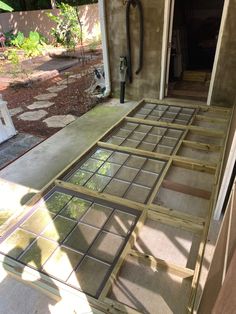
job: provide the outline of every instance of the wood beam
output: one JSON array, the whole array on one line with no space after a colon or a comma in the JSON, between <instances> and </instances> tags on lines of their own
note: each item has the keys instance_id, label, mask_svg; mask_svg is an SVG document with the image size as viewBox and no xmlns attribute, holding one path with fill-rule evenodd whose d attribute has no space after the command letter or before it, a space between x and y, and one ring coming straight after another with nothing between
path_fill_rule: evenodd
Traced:
<instances>
[{"instance_id":1,"label":"wood beam","mask_svg":"<svg viewBox=\"0 0 236 314\"><path fill-rule=\"evenodd\" d=\"M196 216L190 215L174 209L154 204L150 204L149 209L153 211L167 215L171 217L176 217L174 218L180 219L187 222L188 221L195 224L199 224L202 228L204 226L205 222L205 218L203 218Z\"/></svg>"},{"instance_id":2,"label":"wood beam","mask_svg":"<svg viewBox=\"0 0 236 314\"><path fill-rule=\"evenodd\" d=\"M194 273L194 270L176 265L174 264L158 258L154 257L151 255L136 251L137 250L130 250L129 255L138 259L138 261L147 266L148 266L154 270L156 270L160 269L172 274L173 274L182 278L189 278L193 277Z\"/></svg>"},{"instance_id":3,"label":"wood beam","mask_svg":"<svg viewBox=\"0 0 236 314\"><path fill-rule=\"evenodd\" d=\"M130 122L144 124L148 125L165 127L178 129L181 130L186 130L190 131L203 135L211 136L215 137L216 136L220 137L224 137L224 131L215 130L198 126L192 125L183 125L161 121L155 121L146 119L142 119L129 116L124 119L128 122Z\"/></svg>"},{"instance_id":4,"label":"wood beam","mask_svg":"<svg viewBox=\"0 0 236 314\"><path fill-rule=\"evenodd\" d=\"M147 217L147 210L144 210L141 214L136 225L127 242L115 266L106 283L101 293L100 292L99 300L103 300L107 295L121 268L125 260L127 255L133 246L137 238L139 233L145 222Z\"/></svg>"},{"instance_id":5,"label":"wood beam","mask_svg":"<svg viewBox=\"0 0 236 314\"><path fill-rule=\"evenodd\" d=\"M184 168L201 171L212 173L215 173L216 168L216 164L205 163L199 160L195 159L188 158L183 156L171 156L154 152L151 152L134 148L124 146L120 146L104 142L99 141L97 145L101 148L109 149L113 150L127 153L132 154L134 154L145 157L150 158L160 159L168 161L171 159L176 165L180 165Z\"/></svg>"},{"instance_id":6,"label":"wood beam","mask_svg":"<svg viewBox=\"0 0 236 314\"><path fill-rule=\"evenodd\" d=\"M161 213L150 209L149 211L148 209L148 218L155 221L165 224L181 229L189 231L193 233L200 234L202 234L203 230L203 226L200 225L190 221L191 220L182 219L177 217L171 216L167 214Z\"/></svg>"},{"instance_id":7,"label":"wood beam","mask_svg":"<svg viewBox=\"0 0 236 314\"><path fill-rule=\"evenodd\" d=\"M206 151L216 152L220 151L223 147L219 145L215 145L211 144L201 143L193 141L184 140L183 143L184 146L196 149L198 149Z\"/></svg>"},{"instance_id":8,"label":"wood beam","mask_svg":"<svg viewBox=\"0 0 236 314\"><path fill-rule=\"evenodd\" d=\"M209 200L211 196L211 193L212 192L201 189L195 188L190 186L175 182L165 179L164 181L163 179L162 187L170 190L182 193L193 196Z\"/></svg>"},{"instance_id":9,"label":"wood beam","mask_svg":"<svg viewBox=\"0 0 236 314\"><path fill-rule=\"evenodd\" d=\"M146 209L146 205L125 199L115 196L106 193L102 193L95 191L91 190L82 186L76 185L75 184L59 180L55 180L55 186L74 192L83 194L91 197L110 202L135 209L139 211L142 211Z\"/></svg>"},{"instance_id":10,"label":"wood beam","mask_svg":"<svg viewBox=\"0 0 236 314\"><path fill-rule=\"evenodd\" d=\"M173 106L190 108L195 109L200 109L205 112L213 112L228 113L228 115L231 111L231 109L226 107L213 106L201 105L200 103L200 105L180 103L176 104L171 103L169 105ZM143 101L145 103L150 103L157 104L168 105L168 99L167 101L163 100L154 99L148 98L144 98Z\"/></svg>"}]
</instances>

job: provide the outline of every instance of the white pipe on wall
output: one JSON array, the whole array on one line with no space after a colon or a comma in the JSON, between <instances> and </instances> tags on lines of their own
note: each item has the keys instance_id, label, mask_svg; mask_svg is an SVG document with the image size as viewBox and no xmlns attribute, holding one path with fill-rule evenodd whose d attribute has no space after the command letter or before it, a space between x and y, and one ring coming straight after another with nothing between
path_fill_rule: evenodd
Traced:
<instances>
[{"instance_id":1,"label":"white pipe on wall","mask_svg":"<svg viewBox=\"0 0 236 314\"><path fill-rule=\"evenodd\" d=\"M103 60L104 64L105 82L105 88L106 88L103 95L104 97L108 97L110 95L111 91L111 87L110 70L109 58L108 47L107 33L106 24L106 19L105 4L105 0L99 0L98 3L100 20L101 34L102 40L102 44Z\"/></svg>"}]
</instances>

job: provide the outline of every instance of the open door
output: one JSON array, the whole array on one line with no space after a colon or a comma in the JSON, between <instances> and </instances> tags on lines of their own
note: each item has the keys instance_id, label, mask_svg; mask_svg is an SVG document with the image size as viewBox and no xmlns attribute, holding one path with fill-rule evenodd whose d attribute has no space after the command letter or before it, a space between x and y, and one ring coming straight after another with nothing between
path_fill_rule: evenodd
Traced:
<instances>
[{"instance_id":1,"label":"open door","mask_svg":"<svg viewBox=\"0 0 236 314\"><path fill-rule=\"evenodd\" d=\"M224 0L199 1L189 0L169 0L169 14L165 16L165 23L164 28L167 28L166 54L164 87L160 98L169 97L207 101L211 77L215 56L224 4Z\"/></svg>"}]
</instances>

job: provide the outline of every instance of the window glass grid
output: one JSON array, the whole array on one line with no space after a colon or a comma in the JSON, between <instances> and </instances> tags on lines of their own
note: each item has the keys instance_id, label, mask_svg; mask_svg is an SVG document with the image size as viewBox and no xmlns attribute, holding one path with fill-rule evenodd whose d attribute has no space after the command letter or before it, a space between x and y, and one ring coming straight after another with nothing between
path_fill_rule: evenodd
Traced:
<instances>
[{"instance_id":1,"label":"window glass grid","mask_svg":"<svg viewBox=\"0 0 236 314\"><path fill-rule=\"evenodd\" d=\"M186 107L182 107L160 104L152 104L146 103L140 107L132 114L130 116L138 118L143 119L158 121L162 121L170 123L174 123L183 125L187 125L191 122L191 118L192 118L196 111L195 109Z\"/></svg>"},{"instance_id":2,"label":"window glass grid","mask_svg":"<svg viewBox=\"0 0 236 314\"><path fill-rule=\"evenodd\" d=\"M0 244L0 251L24 264L50 276L77 288L71 279L77 272L80 273L87 261L93 261L100 267L104 267L106 270L96 291L85 291L81 288L80 290L97 297L111 271L136 223L138 216L134 213L129 213L111 206L102 205L97 202L88 201L82 198L70 195L60 192L54 191L45 202L45 207L55 195L65 196L69 201L58 209L51 212L48 210L51 220L37 232L27 230L27 222L34 213L42 209L42 201L38 202L38 206L36 206L31 216L27 217L15 231ZM77 228L82 226L90 231L95 229L96 233L83 251L72 246L68 240L72 237ZM74 222L70 229L61 241L52 238L44 233L52 224L55 228L55 221L59 218L69 222ZM87 207L78 220L67 217L63 214L63 210L76 198L87 203ZM32 237L30 242L19 250L17 255L12 254L13 250L9 252L4 251L4 245L15 239L10 238L17 233ZM99 227L94 225L94 222L90 223L85 218L92 210L96 210L97 207L101 209L105 209L107 214ZM66 275L58 257L65 258L65 252L69 257L73 257L70 262L71 266ZM100 247L103 249L108 245L110 246L111 253L101 254ZM53 269L54 265L62 271L55 274ZM48 265L50 271L47 273ZM18 244L14 240L14 245ZM55 203L57 207L59 203ZM59 227L57 230L60 233Z\"/></svg>"}]
</instances>

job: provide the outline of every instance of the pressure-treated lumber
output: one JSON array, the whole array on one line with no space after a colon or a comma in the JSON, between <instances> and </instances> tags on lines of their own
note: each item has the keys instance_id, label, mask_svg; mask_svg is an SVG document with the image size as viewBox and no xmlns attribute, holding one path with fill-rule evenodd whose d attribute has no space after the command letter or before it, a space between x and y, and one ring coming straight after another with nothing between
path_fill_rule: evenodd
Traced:
<instances>
[{"instance_id":1,"label":"pressure-treated lumber","mask_svg":"<svg viewBox=\"0 0 236 314\"><path fill-rule=\"evenodd\" d=\"M224 133L223 131L215 130L198 126L190 125L182 125L174 123L167 122L161 121L155 121L146 119L142 119L133 117L127 117L124 119L128 122L138 123L155 126L160 126L164 127L175 128L181 130L185 130L192 131L199 134L203 135L224 137Z\"/></svg>"},{"instance_id":2,"label":"pressure-treated lumber","mask_svg":"<svg viewBox=\"0 0 236 314\"><path fill-rule=\"evenodd\" d=\"M119 271L127 255L134 244L139 233L144 224L147 217L147 210L144 210L140 216L136 225L120 256L117 263L116 264L105 285L99 297L100 300L103 300L104 297L106 297L113 283L116 278Z\"/></svg>"},{"instance_id":3,"label":"pressure-treated lumber","mask_svg":"<svg viewBox=\"0 0 236 314\"><path fill-rule=\"evenodd\" d=\"M107 297L106 296L103 300L104 303L106 303L112 307L113 309L118 311L118 313L122 313L135 314L143 314L137 310L115 300L111 299Z\"/></svg>"},{"instance_id":4,"label":"pressure-treated lumber","mask_svg":"<svg viewBox=\"0 0 236 314\"><path fill-rule=\"evenodd\" d=\"M224 114L224 113L229 114L230 114L231 110L230 108L215 106L211 106L201 105L189 104L178 102L178 104L169 104L169 105L173 106L190 108L195 109L200 109L205 112L218 112ZM161 104L168 105L168 104L169 103L164 100L161 100L149 98L144 98L142 101L145 103ZM137 108L136 106L135 110ZM133 108L132 111L134 110Z\"/></svg>"},{"instance_id":5,"label":"pressure-treated lumber","mask_svg":"<svg viewBox=\"0 0 236 314\"><path fill-rule=\"evenodd\" d=\"M191 287L191 292L187 309L190 314L193 310L195 305L197 288L199 283L200 278L200 274L203 262L204 255L207 238L211 220L212 217L215 204L216 204L217 196L220 184L220 178L222 170L223 164L223 159L225 155L227 143L226 139L224 145L221 155L215 175L215 182L212 193L209 206L208 216L207 218L205 227L203 232L198 254L195 270ZM232 121L232 115L231 115L228 122L228 127L225 138L227 139L229 135L231 123Z\"/></svg>"},{"instance_id":6,"label":"pressure-treated lumber","mask_svg":"<svg viewBox=\"0 0 236 314\"><path fill-rule=\"evenodd\" d=\"M197 234L202 234L203 230L203 226L200 225L200 224L192 222L188 219L188 220L169 215L166 213L156 212L158 211L153 210L149 209L151 210L148 210L148 218L152 220L156 221L185 230L190 231Z\"/></svg>"},{"instance_id":7,"label":"pressure-treated lumber","mask_svg":"<svg viewBox=\"0 0 236 314\"><path fill-rule=\"evenodd\" d=\"M201 121L205 121L213 123L227 124L227 119L218 118L205 116L203 115L197 115L196 114L195 119Z\"/></svg>"},{"instance_id":8,"label":"pressure-treated lumber","mask_svg":"<svg viewBox=\"0 0 236 314\"><path fill-rule=\"evenodd\" d=\"M90 196L91 197L106 201L111 202L128 207L135 209L139 211L143 211L147 207L143 204L139 203L126 199L121 198L116 196L105 193L102 193L88 189L88 188L71 183L59 180L55 180L55 186L71 191L79 193Z\"/></svg>"},{"instance_id":9,"label":"pressure-treated lumber","mask_svg":"<svg viewBox=\"0 0 236 314\"><path fill-rule=\"evenodd\" d=\"M132 256L138 258L139 262L143 263L145 265L150 266L152 269L156 270L161 269L169 273L173 274L182 278L188 278L193 277L194 273L194 270L176 265L172 263L164 261L164 260L156 258L151 255L139 252L135 250L131 250L128 254Z\"/></svg>"},{"instance_id":10,"label":"pressure-treated lumber","mask_svg":"<svg viewBox=\"0 0 236 314\"><path fill-rule=\"evenodd\" d=\"M215 145L211 144L201 143L193 141L184 140L183 143L184 146L196 149L207 151L215 152L220 151L223 147L219 145Z\"/></svg>"},{"instance_id":11,"label":"pressure-treated lumber","mask_svg":"<svg viewBox=\"0 0 236 314\"><path fill-rule=\"evenodd\" d=\"M191 186L182 184L168 180L164 180L162 184L163 187L168 189L171 190L182 193L197 197L207 199L205 200L209 200L211 195L211 192L205 190L192 187Z\"/></svg>"},{"instance_id":12,"label":"pressure-treated lumber","mask_svg":"<svg viewBox=\"0 0 236 314\"><path fill-rule=\"evenodd\" d=\"M211 173L215 173L216 168L216 164L214 163L204 163L198 160L193 159L181 156L171 156L158 153L138 149L125 146L120 146L113 144L98 141L98 146L101 148L109 149L117 151L124 152L131 154L135 154L143 157L156 158L156 159L169 160L171 159L174 163L174 164L179 165L185 168L192 169L192 170L205 171Z\"/></svg>"},{"instance_id":13,"label":"pressure-treated lumber","mask_svg":"<svg viewBox=\"0 0 236 314\"><path fill-rule=\"evenodd\" d=\"M157 194L158 190L159 190L161 185L172 164L172 160L169 160L162 173L160 178L159 178L157 183L152 192L147 204L149 205L152 204Z\"/></svg>"},{"instance_id":14,"label":"pressure-treated lumber","mask_svg":"<svg viewBox=\"0 0 236 314\"><path fill-rule=\"evenodd\" d=\"M174 216L175 218L182 219L185 221L188 221L195 224L199 224L202 228L203 227L205 223L205 219L203 218L187 214L180 211L169 208L162 206L154 204L150 204L149 207L150 210L163 214L167 214L169 216Z\"/></svg>"}]
</instances>

